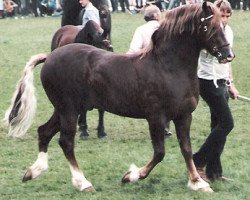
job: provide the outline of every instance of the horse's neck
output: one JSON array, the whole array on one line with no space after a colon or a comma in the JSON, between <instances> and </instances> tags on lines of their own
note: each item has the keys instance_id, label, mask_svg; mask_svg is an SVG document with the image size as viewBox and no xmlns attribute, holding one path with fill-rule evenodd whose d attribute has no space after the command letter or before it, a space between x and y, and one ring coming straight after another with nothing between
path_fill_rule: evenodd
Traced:
<instances>
[{"instance_id":1,"label":"horse's neck","mask_svg":"<svg viewBox=\"0 0 250 200\"><path fill-rule=\"evenodd\" d=\"M195 81L197 76L197 72L199 53L199 46L200 45L196 44L195 39L182 37L184 38L172 39L168 41L162 42L155 46L152 52L151 56L152 56L158 60L160 62L158 62L162 69L168 73L171 71L176 74L181 73L181 74L186 73L186 76Z\"/></svg>"},{"instance_id":2,"label":"horse's neck","mask_svg":"<svg viewBox=\"0 0 250 200\"><path fill-rule=\"evenodd\" d=\"M171 58L171 62L176 65L180 65L179 67L189 67L194 68L192 67L197 67L198 58L199 56L200 48L196 39L192 36L181 36L183 37L174 38L170 39L167 41L159 43L155 48L159 50L157 51L162 51L162 53L167 54L161 58L168 60L168 62ZM182 66L183 62L187 64L187 66Z\"/></svg>"}]
</instances>

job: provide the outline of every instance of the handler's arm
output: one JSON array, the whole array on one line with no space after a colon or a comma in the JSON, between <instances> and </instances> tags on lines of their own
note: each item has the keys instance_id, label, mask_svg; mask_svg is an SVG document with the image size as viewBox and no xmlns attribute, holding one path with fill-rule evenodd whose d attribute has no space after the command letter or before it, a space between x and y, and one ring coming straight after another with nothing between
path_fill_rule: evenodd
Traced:
<instances>
[{"instance_id":1,"label":"handler's arm","mask_svg":"<svg viewBox=\"0 0 250 200\"><path fill-rule=\"evenodd\" d=\"M234 84L233 79L232 66L230 62L229 67L229 76L230 84L229 89L230 97L233 99L238 99L239 95L239 93Z\"/></svg>"}]
</instances>

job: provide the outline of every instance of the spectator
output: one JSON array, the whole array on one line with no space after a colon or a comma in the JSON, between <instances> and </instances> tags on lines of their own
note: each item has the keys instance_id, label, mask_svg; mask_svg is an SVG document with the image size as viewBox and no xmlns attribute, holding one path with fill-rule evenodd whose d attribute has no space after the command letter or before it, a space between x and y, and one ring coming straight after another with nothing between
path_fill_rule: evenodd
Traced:
<instances>
[{"instance_id":1,"label":"spectator","mask_svg":"<svg viewBox=\"0 0 250 200\"><path fill-rule=\"evenodd\" d=\"M121 9L122 12L126 12L126 11L131 14L132 14L129 7L130 6L128 0L119 0ZM126 6L126 10L125 8Z\"/></svg>"},{"instance_id":2,"label":"spectator","mask_svg":"<svg viewBox=\"0 0 250 200\"><path fill-rule=\"evenodd\" d=\"M15 7L17 7L17 4L11 0L4 0L3 2L4 10L6 14L6 16L11 17L15 15Z\"/></svg>"},{"instance_id":3,"label":"spectator","mask_svg":"<svg viewBox=\"0 0 250 200\"><path fill-rule=\"evenodd\" d=\"M3 0L0 0L0 19L3 19L4 17L4 11Z\"/></svg>"},{"instance_id":4,"label":"spectator","mask_svg":"<svg viewBox=\"0 0 250 200\"><path fill-rule=\"evenodd\" d=\"M237 99L239 93L234 85L231 67L231 63L220 64L217 59L204 50L203 49L200 53L198 74L200 86L200 95L209 106L211 115L211 131L208 137L197 153L193 155L194 162L198 172L205 181L212 181L217 180L226 181L230 179L224 177L220 158L226 142L226 136L230 133L234 126L233 118L228 103L229 96L234 99ZM226 37L230 45L233 46L233 33L228 23L228 21L232 13L232 10L230 4L227 0L218 0L214 3L220 10Z\"/></svg>"},{"instance_id":5,"label":"spectator","mask_svg":"<svg viewBox=\"0 0 250 200\"><path fill-rule=\"evenodd\" d=\"M243 0L243 10L245 11L250 9L250 0Z\"/></svg>"},{"instance_id":6,"label":"spectator","mask_svg":"<svg viewBox=\"0 0 250 200\"><path fill-rule=\"evenodd\" d=\"M56 9L56 1L54 0L42 0L40 8L40 16L44 16L45 15L51 16L53 14Z\"/></svg>"},{"instance_id":7,"label":"spectator","mask_svg":"<svg viewBox=\"0 0 250 200\"><path fill-rule=\"evenodd\" d=\"M96 23L100 25L100 18L98 9L95 7L93 5L90 1L91 0L79 0L79 2L83 8L84 9L80 12L83 12L82 19L82 25L79 27L83 28L88 21L91 20L95 21Z\"/></svg>"},{"instance_id":8,"label":"spectator","mask_svg":"<svg viewBox=\"0 0 250 200\"><path fill-rule=\"evenodd\" d=\"M118 10L118 0L111 0L112 12L117 12Z\"/></svg>"}]
</instances>

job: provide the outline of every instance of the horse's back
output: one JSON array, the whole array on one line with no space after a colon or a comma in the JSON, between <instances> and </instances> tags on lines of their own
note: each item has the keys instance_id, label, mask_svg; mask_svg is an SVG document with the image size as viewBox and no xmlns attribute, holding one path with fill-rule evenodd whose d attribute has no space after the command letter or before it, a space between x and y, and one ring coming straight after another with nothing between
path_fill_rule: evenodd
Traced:
<instances>
[{"instance_id":1,"label":"horse's back","mask_svg":"<svg viewBox=\"0 0 250 200\"><path fill-rule=\"evenodd\" d=\"M60 101L65 98L82 99L81 104L85 101L89 103L87 107L105 108L106 111L115 112L117 107L123 108L119 114L122 115L127 115L137 109L138 113L139 105L135 108L128 109L130 102L136 104L139 91L138 81L136 70L133 66L130 56L113 53L89 45L73 43L54 50L47 58L41 71L41 79L44 88L49 98L55 101ZM55 91L62 91L55 95ZM105 98L109 95L109 99ZM105 99L109 101L102 101Z\"/></svg>"},{"instance_id":2,"label":"horse's back","mask_svg":"<svg viewBox=\"0 0 250 200\"><path fill-rule=\"evenodd\" d=\"M79 27L72 25L67 25L58 29L54 35L52 39L51 48L52 51L57 48L63 46L67 44L73 43L77 34L79 33L81 29Z\"/></svg>"}]
</instances>

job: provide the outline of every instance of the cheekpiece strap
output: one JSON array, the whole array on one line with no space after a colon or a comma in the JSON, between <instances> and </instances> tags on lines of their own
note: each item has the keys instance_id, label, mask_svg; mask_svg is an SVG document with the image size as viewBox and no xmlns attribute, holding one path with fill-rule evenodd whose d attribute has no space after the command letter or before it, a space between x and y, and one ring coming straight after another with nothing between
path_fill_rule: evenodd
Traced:
<instances>
[{"instance_id":1,"label":"cheekpiece strap","mask_svg":"<svg viewBox=\"0 0 250 200\"><path fill-rule=\"evenodd\" d=\"M201 18L201 22L205 22L204 21L209 19L213 17L213 15L211 15L205 18Z\"/></svg>"}]
</instances>

